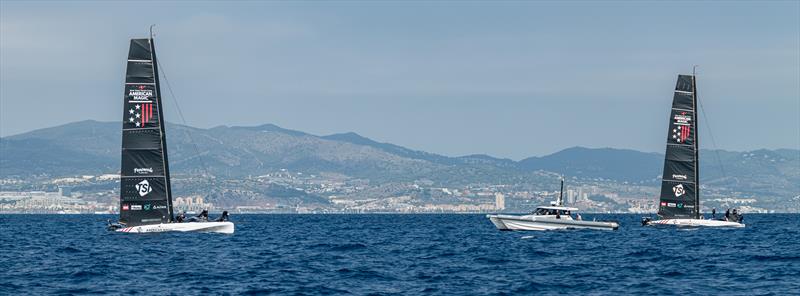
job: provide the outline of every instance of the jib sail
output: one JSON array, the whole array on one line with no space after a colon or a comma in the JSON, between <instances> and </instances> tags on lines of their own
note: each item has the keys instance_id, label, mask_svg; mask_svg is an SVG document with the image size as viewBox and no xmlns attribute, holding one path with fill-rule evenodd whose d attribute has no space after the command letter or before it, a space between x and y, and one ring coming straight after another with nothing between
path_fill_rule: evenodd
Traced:
<instances>
[{"instance_id":1,"label":"jib sail","mask_svg":"<svg viewBox=\"0 0 800 296\"><path fill-rule=\"evenodd\" d=\"M168 223L173 220L172 201L163 114L155 50L153 39L132 39L129 51L124 92L122 135L121 185L120 198L120 221L128 226L151 224Z\"/></svg>"},{"instance_id":2,"label":"jib sail","mask_svg":"<svg viewBox=\"0 0 800 296\"><path fill-rule=\"evenodd\" d=\"M664 218L699 218L699 192L697 124L696 108L697 98L695 75L679 75L675 89L669 121L669 129L667 135L667 141L658 215Z\"/></svg>"}]
</instances>

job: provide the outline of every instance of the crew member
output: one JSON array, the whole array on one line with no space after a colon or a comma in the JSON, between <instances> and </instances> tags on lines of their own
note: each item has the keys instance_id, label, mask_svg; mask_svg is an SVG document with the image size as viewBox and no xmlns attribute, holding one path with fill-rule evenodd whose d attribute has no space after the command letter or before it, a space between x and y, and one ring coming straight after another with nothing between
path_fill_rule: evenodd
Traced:
<instances>
[{"instance_id":1,"label":"crew member","mask_svg":"<svg viewBox=\"0 0 800 296\"><path fill-rule=\"evenodd\" d=\"M223 211L222 215L214 221L218 222L221 222L228 221L228 213L227 211Z\"/></svg>"},{"instance_id":2,"label":"crew member","mask_svg":"<svg viewBox=\"0 0 800 296\"><path fill-rule=\"evenodd\" d=\"M208 213L207 209L205 209L196 217L200 219L198 220L204 221L208 221Z\"/></svg>"},{"instance_id":3,"label":"crew member","mask_svg":"<svg viewBox=\"0 0 800 296\"><path fill-rule=\"evenodd\" d=\"M182 210L181 213L176 217L176 221L179 223L185 222L184 221L186 217L185 218L185 214Z\"/></svg>"}]
</instances>

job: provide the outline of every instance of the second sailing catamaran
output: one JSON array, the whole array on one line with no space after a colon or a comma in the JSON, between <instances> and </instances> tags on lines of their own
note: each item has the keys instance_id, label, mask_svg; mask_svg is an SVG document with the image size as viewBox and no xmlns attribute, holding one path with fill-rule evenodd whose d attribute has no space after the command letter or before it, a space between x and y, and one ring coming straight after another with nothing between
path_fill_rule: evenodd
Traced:
<instances>
[{"instance_id":1,"label":"second sailing catamaran","mask_svg":"<svg viewBox=\"0 0 800 296\"><path fill-rule=\"evenodd\" d=\"M227 212L215 222L196 222L178 223L173 212L171 185L164 124L164 119L154 43L151 32L150 38L131 40L127 64L126 80L125 85L122 136L121 186L120 195L120 223L109 225L109 230L138 233L144 232L191 231L229 233L234 233L234 223L227 221Z\"/></svg>"},{"instance_id":2,"label":"second sailing catamaran","mask_svg":"<svg viewBox=\"0 0 800 296\"><path fill-rule=\"evenodd\" d=\"M658 215L661 219L653 220L644 217L641 224L646 225L699 226L721 227L742 227L746 226L738 221L716 220L703 219L700 211L699 184L699 153L697 119L697 99L696 76L692 75L679 75L674 93L667 141Z\"/></svg>"}]
</instances>

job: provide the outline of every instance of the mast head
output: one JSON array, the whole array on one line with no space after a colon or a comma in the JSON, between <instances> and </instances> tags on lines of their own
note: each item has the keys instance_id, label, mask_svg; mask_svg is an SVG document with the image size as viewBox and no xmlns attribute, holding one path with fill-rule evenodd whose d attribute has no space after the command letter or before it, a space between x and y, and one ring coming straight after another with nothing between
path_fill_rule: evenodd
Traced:
<instances>
[{"instance_id":1,"label":"mast head","mask_svg":"<svg viewBox=\"0 0 800 296\"><path fill-rule=\"evenodd\" d=\"M155 27L155 24L151 24L149 28L149 39L151 39L152 40L154 36L153 28Z\"/></svg>"}]
</instances>

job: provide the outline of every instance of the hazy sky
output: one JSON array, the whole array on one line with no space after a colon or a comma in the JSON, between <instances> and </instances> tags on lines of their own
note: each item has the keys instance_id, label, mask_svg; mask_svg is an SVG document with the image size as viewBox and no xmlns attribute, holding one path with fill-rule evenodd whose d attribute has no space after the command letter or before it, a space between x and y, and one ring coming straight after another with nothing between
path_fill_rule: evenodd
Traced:
<instances>
[{"instance_id":1,"label":"hazy sky","mask_svg":"<svg viewBox=\"0 0 800 296\"><path fill-rule=\"evenodd\" d=\"M149 24L156 24L158 56L190 126L274 124L319 135L353 131L376 140L452 156L480 153L515 159L551 153L570 146L629 148L660 153L664 150L672 91L678 73L690 73L693 64L698 64L699 95L708 117L717 145L721 149L800 148L800 1L716 2L502 2L256 2L16 2L2 1L0 5L0 135L5 136L83 119L120 120L126 57L130 38L146 36ZM180 122L172 99L163 85L167 121ZM712 148L705 127L701 127L701 146Z\"/></svg>"}]
</instances>

